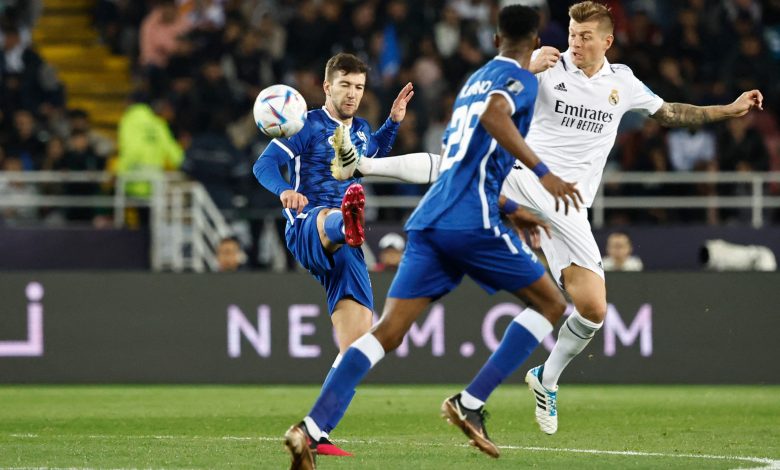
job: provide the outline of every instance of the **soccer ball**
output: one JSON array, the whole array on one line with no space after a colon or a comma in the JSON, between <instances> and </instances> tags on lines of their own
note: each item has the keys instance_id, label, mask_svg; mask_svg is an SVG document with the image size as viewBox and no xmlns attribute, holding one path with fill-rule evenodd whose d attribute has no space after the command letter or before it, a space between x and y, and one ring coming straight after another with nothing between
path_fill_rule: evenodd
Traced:
<instances>
[{"instance_id":1,"label":"soccer ball","mask_svg":"<svg viewBox=\"0 0 780 470\"><path fill-rule=\"evenodd\" d=\"M256 98L253 109L254 119L259 129L266 135L272 138L291 137L303 128L307 112L307 105L301 94L293 88L285 85L278 84L263 89Z\"/></svg>"}]
</instances>

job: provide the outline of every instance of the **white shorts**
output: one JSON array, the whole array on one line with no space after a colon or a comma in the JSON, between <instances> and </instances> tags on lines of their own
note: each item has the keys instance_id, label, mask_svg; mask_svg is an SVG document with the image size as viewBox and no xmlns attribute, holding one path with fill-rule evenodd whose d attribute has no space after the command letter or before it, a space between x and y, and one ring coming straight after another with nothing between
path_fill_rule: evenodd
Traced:
<instances>
[{"instance_id":1,"label":"white shorts","mask_svg":"<svg viewBox=\"0 0 780 470\"><path fill-rule=\"evenodd\" d=\"M563 288L562 270L573 264L586 268L605 278L600 251L593 236L588 219L587 209L581 207L579 211L570 206L568 215L564 215L564 209L562 205L559 211L555 212L555 201L552 195L543 187L534 173L526 169L520 170L513 168L503 184L502 194L526 208L550 223L552 238L548 238L544 233L541 237L541 246L555 281Z\"/></svg>"}]
</instances>

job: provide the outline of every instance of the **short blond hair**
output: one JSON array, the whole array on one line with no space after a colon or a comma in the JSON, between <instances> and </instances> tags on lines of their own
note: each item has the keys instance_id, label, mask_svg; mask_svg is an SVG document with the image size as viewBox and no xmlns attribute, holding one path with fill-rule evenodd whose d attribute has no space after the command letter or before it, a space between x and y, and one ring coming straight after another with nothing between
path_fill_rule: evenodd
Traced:
<instances>
[{"instance_id":1,"label":"short blond hair","mask_svg":"<svg viewBox=\"0 0 780 470\"><path fill-rule=\"evenodd\" d=\"M611 12L608 7L600 3L592 1L585 1L571 5L569 9L569 17L577 23L582 23L590 21L595 21L599 23L599 26L607 30L609 34L612 34L614 29L614 21Z\"/></svg>"}]
</instances>

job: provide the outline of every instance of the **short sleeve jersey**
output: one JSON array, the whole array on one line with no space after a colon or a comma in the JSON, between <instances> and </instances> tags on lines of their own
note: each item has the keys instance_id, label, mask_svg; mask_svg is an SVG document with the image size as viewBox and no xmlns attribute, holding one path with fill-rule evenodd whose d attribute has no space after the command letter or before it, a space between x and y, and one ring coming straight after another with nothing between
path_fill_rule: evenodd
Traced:
<instances>
[{"instance_id":1,"label":"short sleeve jersey","mask_svg":"<svg viewBox=\"0 0 780 470\"><path fill-rule=\"evenodd\" d=\"M503 56L497 56L470 76L457 95L453 109L452 117L443 135L443 151L439 177L436 182L428 191L406 224L406 230L423 230L429 228L452 230L490 229L499 225L498 196L503 182L515 162L515 158L500 146L478 121L491 95L499 94L509 102L512 113L511 118L522 135L526 134L532 119L538 84L535 76L521 67L517 61Z\"/></svg>"},{"instance_id":2,"label":"short sleeve jersey","mask_svg":"<svg viewBox=\"0 0 780 470\"><path fill-rule=\"evenodd\" d=\"M663 105L663 100L636 78L630 68L621 64L610 64L605 60L601 69L590 78L573 64L570 51L565 51L555 66L537 75L539 82L539 90L532 125L527 137L528 144L540 158L557 175L567 181L576 182L587 206L591 204L596 193L608 155L614 143L621 118L628 111L637 110L646 114L653 114Z\"/></svg>"}]
</instances>

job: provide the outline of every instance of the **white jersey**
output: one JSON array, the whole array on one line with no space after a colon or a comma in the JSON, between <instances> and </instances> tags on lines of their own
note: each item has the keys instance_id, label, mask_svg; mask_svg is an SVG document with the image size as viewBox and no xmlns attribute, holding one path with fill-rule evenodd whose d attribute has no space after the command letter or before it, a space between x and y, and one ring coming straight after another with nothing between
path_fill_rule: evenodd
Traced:
<instances>
[{"instance_id":1,"label":"white jersey","mask_svg":"<svg viewBox=\"0 0 780 470\"><path fill-rule=\"evenodd\" d=\"M573 64L570 53L566 50L554 67L538 74L539 90L531 126L526 140L529 145L552 172L566 181L576 182L586 206L590 207L597 190L607 158L616 138L619 123L623 115L630 110L638 110L652 115L662 106L663 101L634 76L630 68L621 64L611 64L605 59L602 69L589 78Z\"/></svg>"}]
</instances>

